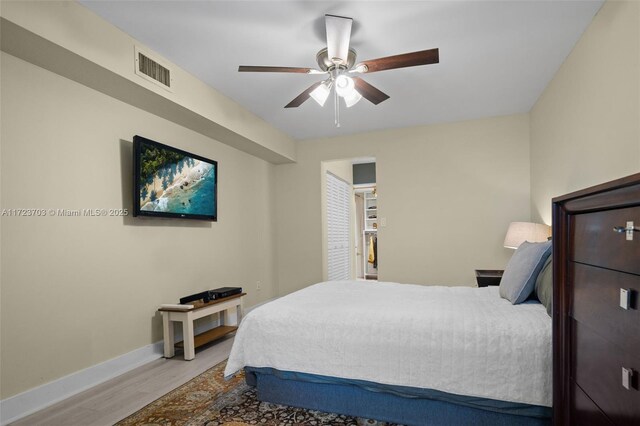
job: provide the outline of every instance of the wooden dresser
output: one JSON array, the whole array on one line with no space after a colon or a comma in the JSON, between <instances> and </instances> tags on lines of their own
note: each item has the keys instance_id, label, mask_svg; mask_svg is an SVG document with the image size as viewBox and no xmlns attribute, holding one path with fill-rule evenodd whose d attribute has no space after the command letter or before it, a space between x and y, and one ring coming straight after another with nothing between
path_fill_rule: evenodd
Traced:
<instances>
[{"instance_id":1,"label":"wooden dresser","mask_svg":"<svg viewBox=\"0 0 640 426\"><path fill-rule=\"evenodd\" d=\"M553 377L554 425L596 426L601 425L640 425L640 265L640 173L628 177L553 199L553 252L554 274L553 339Z\"/></svg>"}]
</instances>

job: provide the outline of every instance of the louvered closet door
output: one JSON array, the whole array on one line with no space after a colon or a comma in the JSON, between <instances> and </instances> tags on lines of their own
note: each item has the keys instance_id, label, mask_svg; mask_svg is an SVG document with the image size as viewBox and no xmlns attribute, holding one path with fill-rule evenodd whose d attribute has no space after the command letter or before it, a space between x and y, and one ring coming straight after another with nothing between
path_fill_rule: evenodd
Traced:
<instances>
[{"instance_id":1,"label":"louvered closet door","mask_svg":"<svg viewBox=\"0 0 640 426\"><path fill-rule=\"evenodd\" d=\"M328 271L328 280L346 280L350 279L349 225L350 215L351 188L349 184L330 173L326 173L327 185L327 241L328 253L327 257Z\"/></svg>"}]
</instances>

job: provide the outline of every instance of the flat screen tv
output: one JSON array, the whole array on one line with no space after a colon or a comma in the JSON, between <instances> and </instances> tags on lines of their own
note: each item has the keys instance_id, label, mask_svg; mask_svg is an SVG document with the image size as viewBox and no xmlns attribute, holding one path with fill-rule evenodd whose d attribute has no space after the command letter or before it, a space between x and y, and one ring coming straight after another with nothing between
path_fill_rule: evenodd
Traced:
<instances>
[{"instance_id":1,"label":"flat screen tv","mask_svg":"<svg viewBox=\"0 0 640 426\"><path fill-rule=\"evenodd\" d=\"M133 139L134 147L134 205L133 212L134 216L144 216L193 219L213 221L217 221L217 175L218 167L217 162L212 160L135 135Z\"/></svg>"}]
</instances>

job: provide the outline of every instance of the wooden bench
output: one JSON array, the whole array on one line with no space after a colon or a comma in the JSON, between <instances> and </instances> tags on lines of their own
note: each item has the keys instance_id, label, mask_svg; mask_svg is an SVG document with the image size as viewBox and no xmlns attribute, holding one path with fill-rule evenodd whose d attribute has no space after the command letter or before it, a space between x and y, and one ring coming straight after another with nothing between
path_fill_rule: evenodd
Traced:
<instances>
[{"instance_id":1,"label":"wooden bench","mask_svg":"<svg viewBox=\"0 0 640 426\"><path fill-rule=\"evenodd\" d=\"M162 314L163 322L164 350L164 358L170 358L174 356L176 347L184 349L184 360L191 360L195 358L195 348L216 340L236 331L242 317L243 309L243 300L246 293L236 295L206 303L200 302L193 302L194 308L187 310L180 310L168 308L161 308L157 310ZM220 325L203 333L194 336L194 321L197 319L220 313ZM174 343L174 328L172 322L181 322L183 331L183 342Z\"/></svg>"}]
</instances>

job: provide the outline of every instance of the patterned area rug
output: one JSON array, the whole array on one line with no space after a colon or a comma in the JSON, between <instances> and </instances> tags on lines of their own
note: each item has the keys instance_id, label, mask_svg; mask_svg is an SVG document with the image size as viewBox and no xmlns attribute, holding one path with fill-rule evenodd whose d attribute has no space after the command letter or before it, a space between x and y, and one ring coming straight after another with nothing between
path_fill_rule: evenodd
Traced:
<instances>
[{"instance_id":1,"label":"patterned area rug","mask_svg":"<svg viewBox=\"0 0 640 426\"><path fill-rule=\"evenodd\" d=\"M226 362L222 362L160 398L132 415L119 422L115 426L154 426L158 425L173 426L241 426L258 425L271 426L282 425L319 426L328 425L361 426L369 425L384 426L389 424L370 420L261 402L257 400L255 390L244 383L244 374L240 374L228 381L224 381L223 374Z\"/></svg>"}]
</instances>

